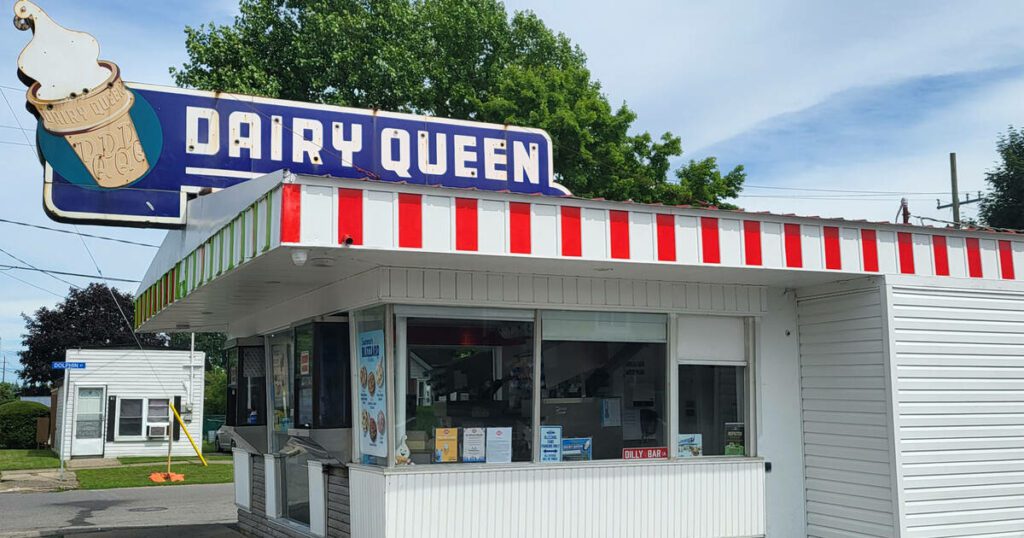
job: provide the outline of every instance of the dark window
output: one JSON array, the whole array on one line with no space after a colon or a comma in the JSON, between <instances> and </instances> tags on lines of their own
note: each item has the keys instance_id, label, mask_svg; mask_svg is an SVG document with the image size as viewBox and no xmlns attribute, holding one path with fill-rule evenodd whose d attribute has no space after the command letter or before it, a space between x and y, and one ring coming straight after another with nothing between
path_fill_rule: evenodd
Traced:
<instances>
[{"instance_id":1,"label":"dark window","mask_svg":"<svg viewBox=\"0 0 1024 538\"><path fill-rule=\"evenodd\" d=\"M561 460L623 459L623 448L667 448L665 370L666 345L662 343L636 342L564 341L545 340L542 349L542 380L541 425L546 426L561 426Z\"/></svg>"},{"instance_id":2,"label":"dark window","mask_svg":"<svg viewBox=\"0 0 1024 538\"><path fill-rule=\"evenodd\" d=\"M313 381L314 345L314 329L312 323L304 326L296 328L294 332L295 338L293 368L293 379L294 385L293 392L295 400L293 405L295 414L294 419L295 427L307 429L312 427L313 417L313 401L314 385Z\"/></svg>"},{"instance_id":3,"label":"dark window","mask_svg":"<svg viewBox=\"0 0 1024 538\"><path fill-rule=\"evenodd\" d=\"M706 455L746 455L746 436L744 420L744 391L744 366L680 365L678 369L679 419L679 456L684 457Z\"/></svg>"},{"instance_id":4,"label":"dark window","mask_svg":"<svg viewBox=\"0 0 1024 538\"><path fill-rule=\"evenodd\" d=\"M486 436L511 435L511 461L528 461L532 460L533 323L518 321L410 318L407 322L407 373L405 405L405 425L406 444L415 463L481 461L484 456L479 449ZM509 451L506 444L495 443L494 449L486 448L486 461L507 461ZM473 459L466 456L467 437L471 432L474 437ZM369 371L367 379L375 375Z\"/></svg>"},{"instance_id":5,"label":"dark window","mask_svg":"<svg viewBox=\"0 0 1024 538\"><path fill-rule=\"evenodd\" d=\"M142 436L143 410L142 399L122 399L120 402L120 408L118 432L119 436Z\"/></svg>"},{"instance_id":6,"label":"dark window","mask_svg":"<svg viewBox=\"0 0 1024 538\"><path fill-rule=\"evenodd\" d=\"M236 426L253 425L266 425L266 369L264 348L260 346L243 346L238 348L238 375L236 405Z\"/></svg>"},{"instance_id":7,"label":"dark window","mask_svg":"<svg viewBox=\"0 0 1024 538\"><path fill-rule=\"evenodd\" d=\"M227 408L225 424L229 426L238 426L237 415L238 387L238 379L239 375L238 364L238 357L239 349L235 347L227 350L225 354L226 358L227 380L226 394L227 402Z\"/></svg>"},{"instance_id":8,"label":"dark window","mask_svg":"<svg viewBox=\"0 0 1024 538\"><path fill-rule=\"evenodd\" d=\"M315 373L317 394L316 399L316 412L318 419L316 428L351 428L350 377L349 327L347 323L316 323L315 328L315 352L313 366Z\"/></svg>"}]
</instances>

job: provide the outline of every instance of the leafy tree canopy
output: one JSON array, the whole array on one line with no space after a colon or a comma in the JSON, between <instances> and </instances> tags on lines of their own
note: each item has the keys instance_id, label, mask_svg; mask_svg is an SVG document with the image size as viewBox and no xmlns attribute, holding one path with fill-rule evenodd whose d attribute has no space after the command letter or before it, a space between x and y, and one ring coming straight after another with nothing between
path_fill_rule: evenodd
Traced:
<instances>
[{"instance_id":1,"label":"leafy tree canopy","mask_svg":"<svg viewBox=\"0 0 1024 538\"><path fill-rule=\"evenodd\" d=\"M0 383L0 405L1 405L7 402L17 400L18 396L18 387L11 383L2 382L4 383Z\"/></svg>"},{"instance_id":2,"label":"leafy tree canopy","mask_svg":"<svg viewBox=\"0 0 1024 538\"><path fill-rule=\"evenodd\" d=\"M63 371L51 369L51 361L64 361L67 349L115 347L136 347L136 341L131 328L124 318L133 319L133 303L131 295L101 283L92 283L87 288L70 289L66 299L52 308L41 307L31 316L22 314L26 324L27 333L23 335L23 345L26 349L19 354L24 368L19 374L25 383L40 386L48 386L62 377ZM166 336L153 334L137 334L139 341L143 346L166 346Z\"/></svg>"},{"instance_id":3,"label":"leafy tree canopy","mask_svg":"<svg viewBox=\"0 0 1024 538\"><path fill-rule=\"evenodd\" d=\"M742 165L722 175L714 158L688 162L675 172L678 181L670 181L670 160L682 154L680 139L668 132L658 137L630 132L637 115L625 105L612 106L587 67L585 54L563 34L552 31L531 11L508 13L499 0L240 0L240 13L231 25L204 25L186 28L186 48L190 59L179 69L171 70L177 84L182 86L358 107L412 112L447 117L542 128L550 134L555 145L554 160L558 180L578 196L675 204L702 202L725 206L721 201L737 196L745 177Z\"/></svg>"},{"instance_id":4,"label":"leafy tree canopy","mask_svg":"<svg viewBox=\"0 0 1024 538\"><path fill-rule=\"evenodd\" d=\"M981 203L980 217L987 226L1020 230L1024 230L1024 131L1010 126L1005 134L1001 135L996 143L1000 159L995 168L986 173L986 178L990 191Z\"/></svg>"},{"instance_id":5,"label":"leafy tree canopy","mask_svg":"<svg viewBox=\"0 0 1024 538\"><path fill-rule=\"evenodd\" d=\"M227 336L223 333L195 333L195 350L204 352L206 359L206 370L210 370L225 367L225 353L223 349ZM190 349L192 333L174 333L170 335L170 347L173 349L186 350Z\"/></svg>"}]
</instances>

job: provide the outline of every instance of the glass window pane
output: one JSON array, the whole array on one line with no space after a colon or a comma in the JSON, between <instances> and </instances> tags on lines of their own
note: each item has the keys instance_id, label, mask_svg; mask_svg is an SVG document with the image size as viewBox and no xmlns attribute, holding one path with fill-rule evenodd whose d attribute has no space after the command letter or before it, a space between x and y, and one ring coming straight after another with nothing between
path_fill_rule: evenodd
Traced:
<instances>
[{"instance_id":1,"label":"glass window pane","mask_svg":"<svg viewBox=\"0 0 1024 538\"><path fill-rule=\"evenodd\" d=\"M678 391L679 397L679 456L684 457L704 455L746 455L746 430L744 421L745 395L745 368L736 366L680 365L678 369L679 381Z\"/></svg>"},{"instance_id":2,"label":"glass window pane","mask_svg":"<svg viewBox=\"0 0 1024 538\"><path fill-rule=\"evenodd\" d=\"M657 448L662 450L642 452L642 457L664 457L667 448L665 414L666 407L665 376L666 345L662 343L620 342L545 341L542 347L541 426L561 426L561 460L618 459L625 458L624 449Z\"/></svg>"},{"instance_id":3,"label":"glass window pane","mask_svg":"<svg viewBox=\"0 0 1024 538\"><path fill-rule=\"evenodd\" d=\"M238 381L239 373L238 362L239 348L235 347L228 350L225 355L226 359L227 382L226 391L226 416L225 424L229 426L234 426L238 425L237 417L238 413L237 407L238 403Z\"/></svg>"},{"instance_id":4,"label":"glass window pane","mask_svg":"<svg viewBox=\"0 0 1024 538\"><path fill-rule=\"evenodd\" d=\"M350 368L349 327L347 323L322 323L316 325L316 343L317 355L314 366L318 371L319 378L316 396L318 404L318 428L351 428L350 391Z\"/></svg>"},{"instance_id":5,"label":"glass window pane","mask_svg":"<svg viewBox=\"0 0 1024 538\"><path fill-rule=\"evenodd\" d=\"M118 434L122 436L137 436L142 435L142 399L119 399L120 410L118 430Z\"/></svg>"},{"instance_id":6,"label":"glass window pane","mask_svg":"<svg viewBox=\"0 0 1024 538\"><path fill-rule=\"evenodd\" d=\"M148 399L147 422L154 423L164 423L169 422L170 416L169 403L167 399Z\"/></svg>"},{"instance_id":7,"label":"glass window pane","mask_svg":"<svg viewBox=\"0 0 1024 538\"><path fill-rule=\"evenodd\" d=\"M532 460L533 323L518 321L410 318L407 322L405 422L398 424L400 440L404 429L411 460L418 464L437 462L489 462L528 461Z\"/></svg>"},{"instance_id":8,"label":"glass window pane","mask_svg":"<svg viewBox=\"0 0 1024 538\"><path fill-rule=\"evenodd\" d=\"M293 372L296 416L296 426L300 428L311 428L313 420L313 367L315 362L314 351L314 331L312 323L295 329L295 347L294 368Z\"/></svg>"},{"instance_id":9,"label":"glass window pane","mask_svg":"<svg viewBox=\"0 0 1024 538\"><path fill-rule=\"evenodd\" d=\"M375 307L353 313L356 332L356 342L352 342L356 354L353 358L354 366L359 368L358 410L361 418L359 427L353 426L358 437L362 463L372 465L387 465L388 430L386 422L387 406L386 381L387 375L385 351L387 339L392 336L385 333L385 307Z\"/></svg>"},{"instance_id":10,"label":"glass window pane","mask_svg":"<svg viewBox=\"0 0 1024 538\"><path fill-rule=\"evenodd\" d=\"M237 425L266 425L266 383L265 352L263 347L240 347L239 358L240 362L239 373L239 383L236 407L237 419Z\"/></svg>"},{"instance_id":11,"label":"glass window pane","mask_svg":"<svg viewBox=\"0 0 1024 538\"><path fill-rule=\"evenodd\" d=\"M292 374L292 335L290 332L269 337L269 342L271 357L272 378L273 430L271 451L276 452L284 445L288 438L288 430L293 427Z\"/></svg>"}]
</instances>

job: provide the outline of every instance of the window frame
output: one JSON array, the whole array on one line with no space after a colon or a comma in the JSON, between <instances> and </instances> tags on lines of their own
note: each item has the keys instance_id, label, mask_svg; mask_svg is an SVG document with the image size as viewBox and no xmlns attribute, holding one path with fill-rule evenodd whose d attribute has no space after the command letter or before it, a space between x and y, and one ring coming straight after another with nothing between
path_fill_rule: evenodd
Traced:
<instances>
[{"instance_id":1,"label":"window frame","mask_svg":"<svg viewBox=\"0 0 1024 538\"><path fill-rule=\"evenodd\" d=\"M145 441L159 438L151 438L147 435L148 425L164 425L168 427L168 436L170 436L170 429L173 424L173 419L170 418L170 406L173 401L174 396L146 397L128 397L116 396L114 442L137 441ZM122 402L127 400L137 400L141 402L141 435L125 435L121 433ZM163 400L168 402L168 420L164 422L149 421L148 417L149 405L149 400Z\"/></svg>"}]
</instances>

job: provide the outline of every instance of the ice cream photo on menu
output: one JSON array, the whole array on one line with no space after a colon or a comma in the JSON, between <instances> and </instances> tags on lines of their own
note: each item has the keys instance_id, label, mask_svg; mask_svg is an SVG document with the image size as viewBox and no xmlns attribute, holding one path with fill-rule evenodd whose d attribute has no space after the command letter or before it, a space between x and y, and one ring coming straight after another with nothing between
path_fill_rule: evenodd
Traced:
<instances>
[{"instance_id":1,"label":"ice cream photo on menu","mask_svg":"<svg viewBox=\"0 0 1024 538\"><path fill-rule=\"evenodd\" d=\"M137 97L123 84L117 64L99 59L99 46L97 40L89 34L64 28L51 19L40 7L27 0L19 0L14 4L15 26L21 30L32 30L32 38L19 55L18 62L19 74L29 87L27 99L46 133L67 142L81 163L63 163L69 167L83 167L100 188L111 189L127 186L143 177L151 167L131 113ZM59 156L47 154L47 161L55 165L62 164ZM48 145L40 144L45 154Z\"/></svg>"}]
</instances>

